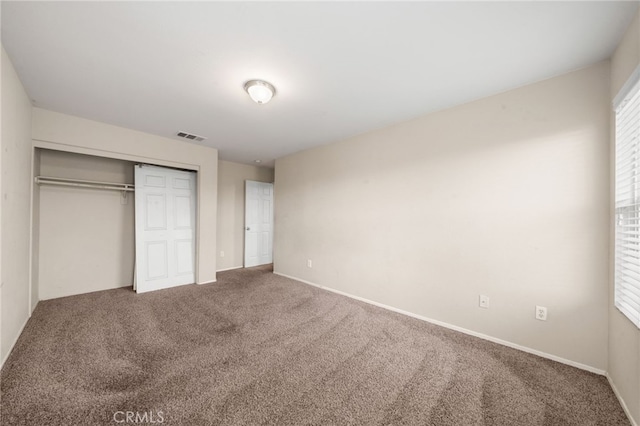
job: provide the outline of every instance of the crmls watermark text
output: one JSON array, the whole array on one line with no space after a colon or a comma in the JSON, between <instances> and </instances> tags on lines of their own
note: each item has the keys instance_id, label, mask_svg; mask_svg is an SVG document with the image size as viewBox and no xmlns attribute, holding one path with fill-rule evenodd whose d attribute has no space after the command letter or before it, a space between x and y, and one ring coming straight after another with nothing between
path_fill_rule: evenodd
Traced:
<instances>
[{"instance_id":1,"label":"crmls watermark text","mask_svg":"<svg viewBox=\"0 0 640 426\"><path fill-rule=\"evenodd\" d=\"M161 411L116 411L113 415L113 421L117 423L139 424L141 423L156 424L160 424L164 422L164 413Z\"/></svg>"}]
</instances>

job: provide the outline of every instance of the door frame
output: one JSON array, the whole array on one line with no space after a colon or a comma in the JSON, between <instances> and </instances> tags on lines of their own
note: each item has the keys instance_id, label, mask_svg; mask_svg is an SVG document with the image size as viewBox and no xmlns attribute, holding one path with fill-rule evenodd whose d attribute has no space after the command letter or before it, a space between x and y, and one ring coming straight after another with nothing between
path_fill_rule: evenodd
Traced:
<instances>
[{"instance_id":1,"label":"door frame","mask_svg":"<svg viewBox=\"0 0 640 426\"><path fill-rule=\"evenodd\" d=\"M247 202L247 185L249 182L262 184L266 184L271 185L272 200L271 207L271 237L270 241L271 249L271 263L273 263L274 242L274 226L275 222L274 217L275 207L274 209L275 201L275 186L273 182L268 182L256 181L248 179L244 181L244 218L242 231L243 233L243 267L247 269L247 213L248 209ZM257 265L248 266L250 267L263 265L261 264Z\"/></svg>"}]
</instances>

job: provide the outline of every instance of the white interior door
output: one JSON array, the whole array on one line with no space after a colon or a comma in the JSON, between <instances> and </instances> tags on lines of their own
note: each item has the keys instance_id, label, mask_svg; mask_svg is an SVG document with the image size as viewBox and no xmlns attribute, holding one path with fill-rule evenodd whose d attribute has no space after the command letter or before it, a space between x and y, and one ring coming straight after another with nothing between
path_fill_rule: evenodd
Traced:
<instances>
[{"instance_id":1,"label":"white interior door","mask_svg":"<svg viewBox=\"0 0 640 426\"><path fill-rule=\"evenodd\" d=\"M244 266L248 267L272 263L273 257L273 184L253 181L246 181L245 188L245 257Z\"/></svg>"},{"instance_id":2,"label":"white interior door","mask_svg":"<svg viewBox=\"0 0 640 426\"><path fill-rule=\"evenodd\" d=\"M135 165L135 216L136 238L136 291L139 293L187 284L195 283L195 249L196 173L145 165Z\"/></svg>"}]
</instances>

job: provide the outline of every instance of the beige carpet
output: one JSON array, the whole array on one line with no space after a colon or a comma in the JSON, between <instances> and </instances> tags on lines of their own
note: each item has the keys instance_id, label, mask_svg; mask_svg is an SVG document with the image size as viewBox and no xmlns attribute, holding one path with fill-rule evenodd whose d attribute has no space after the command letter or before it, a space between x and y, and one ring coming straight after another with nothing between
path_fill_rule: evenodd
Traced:
<instances>
[{"instance_id":1,"label":"beige carpet","mask_svg":"<svg viewBox=\"0 0 640 426\"><path fill-rule=\"evenodd\" d=\"M623 411L603 377L406 317L278 276L265 267L219 273L216 285L188 286L139 295L126 288L40 302L1 373L1 424L50 425L132 424L126 419L175 425L519 425L629 425Z\"/></svg>"}]
</instances>

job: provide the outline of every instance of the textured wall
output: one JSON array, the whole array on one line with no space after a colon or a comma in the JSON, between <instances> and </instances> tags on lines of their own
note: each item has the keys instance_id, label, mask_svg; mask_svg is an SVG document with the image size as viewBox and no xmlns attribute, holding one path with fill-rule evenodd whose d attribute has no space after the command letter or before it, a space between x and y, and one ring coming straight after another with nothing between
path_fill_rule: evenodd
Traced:
<instances>
[{"instance_id":1,"label":"textured wall","mask_svg":"<svg viewBox=\"0 0 640 426\"><path fill-rule=\"evenodd\" d=\"M218 228L217 232L218 262L217 260L218 270L222 270L244 266L244 232L245 210L245 181L250 180L264 182L273 182L274 174L273 169L223 161L219 161L218 170ZM224 251L224 257L220 255Z\"/></svg>"},{"instance_id":2,"label":"textured wall","mask_svg":"<svg viewBox=\"0 0 640 426\"><path fill-rule=\"evenodd\" d=\"M2 119L1 126L1 162L2 166L1 189L1 268L1 338L0 359L4 362L30 314L30 251L30 237L31 221L30 212L32 160L31 135L31 119L32 109L30 101L17 75L10 59L2 47L1 68Z\"/></svg>"},{"instance_id":3,"label":"textured wall","mask_svg":"<svg viewBox=\"0 0 640 426\"><path fill-rule=\"evenodd\" d=\"M636 424L640 424L640 331L621 313L614 307L613 290L614 286L613 275L614 268L613 257L611 257L610 280L609 329L609 363L608 372L620 396L624 401ZM634 20L617 49L611 60L611 101L615 97L623 85L634 71L636 67L640 66L640 12L638 12ZM612 133L611 153L612 167L611 182L613 186L614 137ZM611 113L612 130L614 127L614 117ZM613 238L613 227L610 232ZM613 210L613 196L612 198L612 212ZM611 246L613 254L613 241Z\"/></svg>"},{"instance_id":4,"label":"textured wall","mask_svg":"<svg viewBox=\"0 0 640 426\"><path fill-rule=\"evenodd\" d=\"M308 150L277 160L275 172L275 271L546 353L601 370L607 369L608 263L609 227L609 61L584 69L316 149ZM535 304L548 307L548 321L534 319ZM478 308L478 294L491 296L491 309ZM307 259L313 259L313 268L307 267Z\"/></svg>"}]
</instances>

